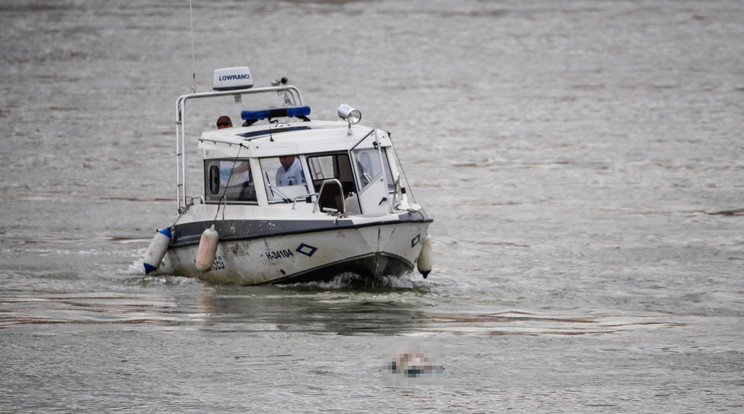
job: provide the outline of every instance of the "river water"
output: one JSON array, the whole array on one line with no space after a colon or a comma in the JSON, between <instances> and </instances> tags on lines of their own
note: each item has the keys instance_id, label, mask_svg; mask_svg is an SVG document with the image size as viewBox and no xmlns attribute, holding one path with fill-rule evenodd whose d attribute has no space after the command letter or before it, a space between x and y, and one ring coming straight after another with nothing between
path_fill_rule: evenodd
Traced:
<instances>
[{"instance_id":1,"label":"river water","mask_svg":"<svg viewBox=\"0 0 744 414\"><path fill-rule=\"evenodd\" d=\"M744 412L744 62L744 3L737 0L701 1L201 1L193 2L194 59L187 1L8 1L1 2L0 187L0 411L271 412L398 412L430 409L440 412ZM208 91L214 68L250 65L258 86L284 75L301 88L316 118L334 119L336 106L345 102L362 110L365 122L391 131L415 196L433 218L435 266L427 281L415 274L364 285L347 275L325 284L252 287L221 286L166 274L144 275L141 258L155 229L171 222L175 214L174 100L191 90L194 71L197 90ZM418 350L443 367L445 372L409 379L391 373L386 367L401 350ZM213 114L203 114L203 128L212 128Z\"/></svg>"}]
</instances>

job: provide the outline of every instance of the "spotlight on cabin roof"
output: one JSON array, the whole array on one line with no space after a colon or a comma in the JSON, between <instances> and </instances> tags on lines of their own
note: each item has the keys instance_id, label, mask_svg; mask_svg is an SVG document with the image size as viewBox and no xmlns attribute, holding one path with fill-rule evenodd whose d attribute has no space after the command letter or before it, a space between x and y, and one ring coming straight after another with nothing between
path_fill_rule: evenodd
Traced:
<instances>
[{"instance_id":1,"label":"spotlight on cabin roof","mask_svg":"<svg viewBox=\"0 0 744 414\"><path fill-rule=\"evenodd\" d=\"M338 109L338 116L342 119L347 121L351 125L357 124L361 119L362 116L360 111L346 104L342 104Z\"/></svg>"}]
</instances>

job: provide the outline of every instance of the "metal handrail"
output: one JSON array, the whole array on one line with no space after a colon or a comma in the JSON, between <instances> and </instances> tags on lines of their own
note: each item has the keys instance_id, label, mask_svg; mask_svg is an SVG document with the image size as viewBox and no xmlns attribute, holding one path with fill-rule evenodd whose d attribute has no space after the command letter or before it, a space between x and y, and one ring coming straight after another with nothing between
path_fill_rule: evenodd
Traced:
<instances>
[{"instance_id":1,"label":"metal handrail","mask_svg":"<svg viewBox=\"0 0 744 414\"><path fill-rule=\"evenodd\" d=\"M319 203L321 199L321 195L323 194L323 189L327 183L334 183L339 186L340 193L342 200L342 214L346 214L346 206L343 197L343 187L341 183L338 179L334 178L332 179L327 179L322 182L321 187L318 193L317 192L318 196L314 204L313 209L313 213L317 212Z\"/></svg>"},{"instance_id":2,"label":"metal handrail","mask_svg":"<svg viewBox=\"0 0 744 414\"><path fill-rule=\"evenodd\" d=\"M293 200L292 207L293 211L295 208L296 202L301 199L306 199L309 197L317 196L320 193L314 193L312 194L308 194L295 196Z\"/></svg>"}]
</instances>

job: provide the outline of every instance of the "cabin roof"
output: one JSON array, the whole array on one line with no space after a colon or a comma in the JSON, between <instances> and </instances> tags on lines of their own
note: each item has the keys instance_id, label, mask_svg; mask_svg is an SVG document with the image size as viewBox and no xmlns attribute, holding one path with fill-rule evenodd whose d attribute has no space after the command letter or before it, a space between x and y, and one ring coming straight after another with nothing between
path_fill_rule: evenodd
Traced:
<instances>
[{"instance_id":1,"label":"cabin roof","mask_svg":"<svg viewBox=\"0 0 744 414\"><path fill-rule=\"evenodd\" d=\"M246 127L240 126L203 132L199 140L199 147L204 158L239 157L243 158L318 153L338 151L347 151L374 129L359 125L352 125L350 136L348 124L342 121L305 121L290 119L273 123L263 123ZM390 141L386 133L380 133L379 138L383 146L390 146ZM362 143L362 147L369 146Z\"/></svg>"}]
</instances>

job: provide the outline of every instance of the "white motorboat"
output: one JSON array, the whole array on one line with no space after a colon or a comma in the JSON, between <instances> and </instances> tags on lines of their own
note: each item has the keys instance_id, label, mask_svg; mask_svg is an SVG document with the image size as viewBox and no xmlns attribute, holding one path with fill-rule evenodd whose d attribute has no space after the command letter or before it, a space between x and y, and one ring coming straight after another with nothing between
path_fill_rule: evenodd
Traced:
<instances>
[{"instance_id":1,"label":"white motorboat","mask_svg":"<svg viewBox=\"0 0 744 414\"><path fill-rule=\"evenodd\" d=\"M248 67L217 69L214 76L214 92L185 94L177 100L176 139L178 216L173 224L158 231L149 248L144 263L147 274L155 270L217 282L248 285L328 280L341 273L351 272L366 277L403 275L417 267L425 278L431 269L431 247L427 231L432 220L413 198L393 147L390 132L359 124L362 113L346 104L338 108L338 121L309 120L310 108L303 104L300 90L283 79L267 87L255 88ZM194 101L230 97L241 107L242 125L206 131L198 138L197 150L203 160L203 179L199 195L187 195L187 120L186 103ZM281 100L281 106L256 110L242 110L244 99L272 94Z\"/></svg>"}]
</instances>

